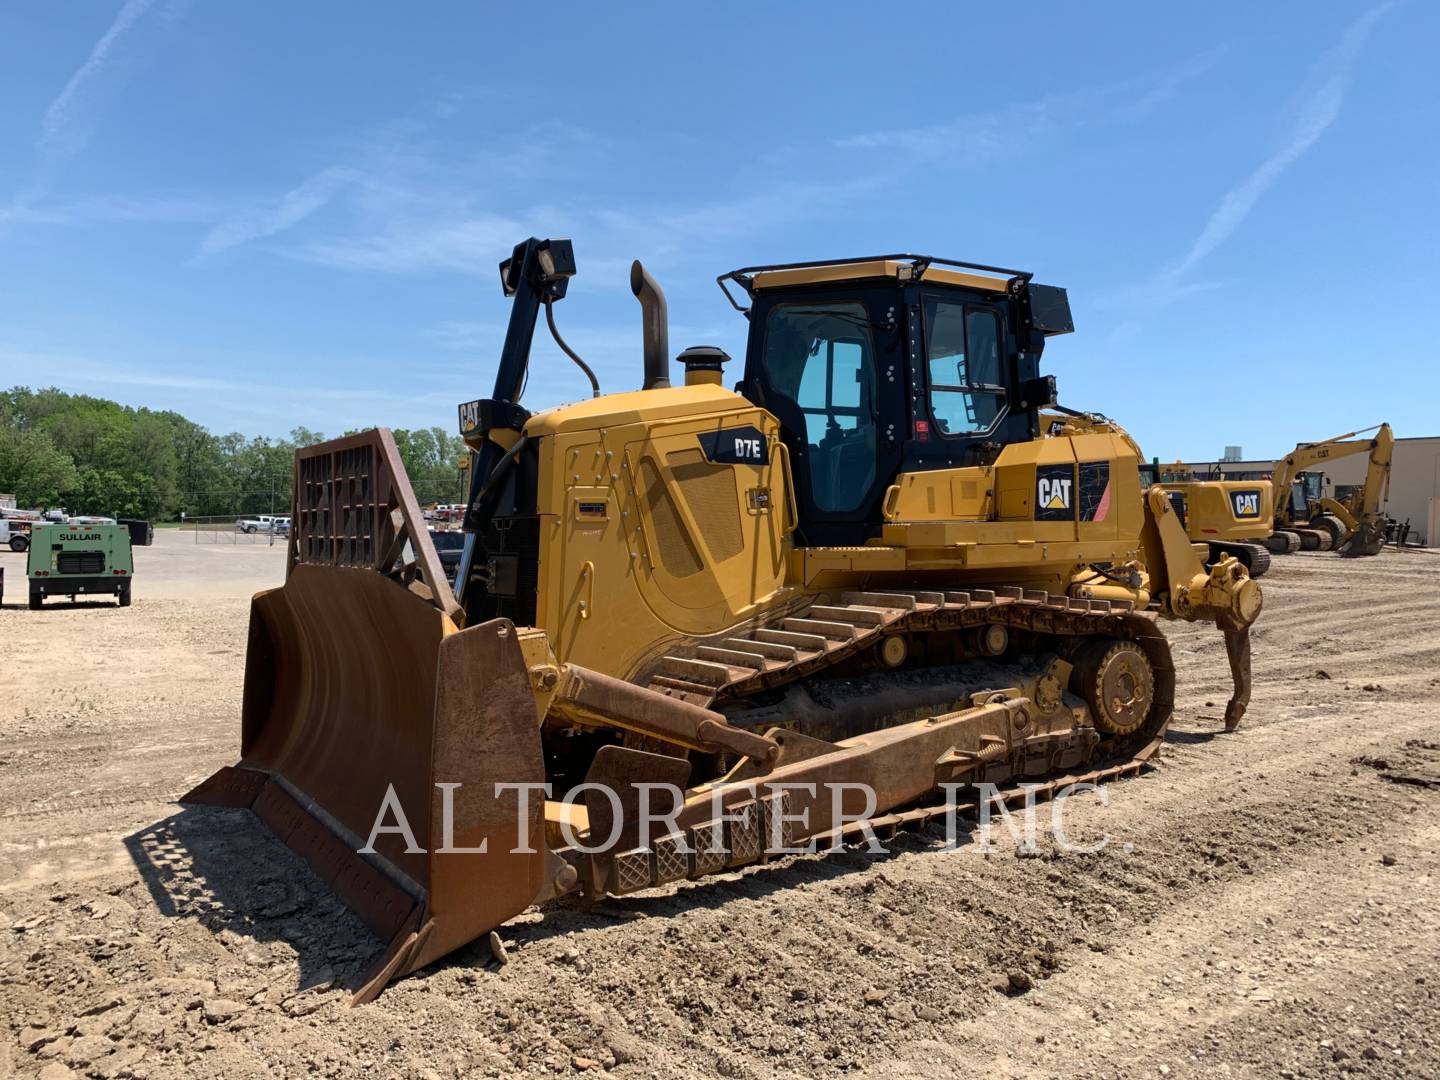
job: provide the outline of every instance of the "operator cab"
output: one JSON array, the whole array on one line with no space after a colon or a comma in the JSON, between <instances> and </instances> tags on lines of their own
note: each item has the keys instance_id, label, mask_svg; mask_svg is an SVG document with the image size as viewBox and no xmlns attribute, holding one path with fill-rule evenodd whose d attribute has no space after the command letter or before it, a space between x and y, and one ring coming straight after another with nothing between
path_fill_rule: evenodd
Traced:
<instances>
[{"instance_id":1,"label":"operator cab","mask_svg":"<svg viewBox=\"0 0 1440 1080\"><path fill-rule=\"evenodd\" d=\"M744 377L738 392L777 416L792 463L800 521L796 539L803 546L857 546L880 534L884 494L899 473L989 464L1006 444L1034 439L1040 434L1039 410L1055 403L1054 379L1038 374L1045 337L1074 330L1064 289L1033 283L1027 272L913 255L891 255L871 259L745 268L720 277L721 288L751 322ZM726 283L735 282L750 298L749 308L737 304Z\"/></svg>"},{"instance_id":2,"label":"operator cab","mask_svg":"<svg viewBox=\"0 0 1440 1080\"><path fill-rule=\"evenodd\" d=\"M1323 474L1319 472L1302 472L1292 481L1290 494L1292 515L1298 519L1303 519L1308 516L1310 505L1322 497L1322 488Z\"/></svg>"}]
</instances>

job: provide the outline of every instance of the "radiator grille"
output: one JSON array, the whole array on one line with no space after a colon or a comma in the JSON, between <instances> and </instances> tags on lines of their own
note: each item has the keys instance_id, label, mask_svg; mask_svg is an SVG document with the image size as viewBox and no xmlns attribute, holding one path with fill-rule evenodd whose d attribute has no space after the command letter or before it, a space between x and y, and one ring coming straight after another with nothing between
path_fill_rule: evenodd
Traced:
<instances>
[{"instance_id":1,"label":"radiator grille","mask_svg":"<svg viewBox=\"0 0 1440 1080\"><path fill-rule=\"evenodd\" d=\"M735 478L736 471L733 466L706 462L699 450L688 450L670 454L667 459L680 490L715 560L723 561L741 553L743 543Z\"/></svg>"},{"instance_id":2,"label":"radiator grille","mask_svg":"<svg viewBox=\"0 0 1440 1080\"><path fill-rule=\"evenodd\" d=\"M105 558L103 552L93 551L63 551L57 554L57 571L62 574L102 574L105 569Z\"/></svg>"},{"instance_id":3,"label":"radiator grille","mask_svg":"<svg viewBox=\"0 0 1440 1080\"><path fill-rule=\"evenodd\" d=\"M669 492L662 481L657 468L648 457L640 463L646 503L656 536L661 562L665 570L676 578L688 577L700 571L702 566L692 541Z\"/></svg>"}]
</instances>

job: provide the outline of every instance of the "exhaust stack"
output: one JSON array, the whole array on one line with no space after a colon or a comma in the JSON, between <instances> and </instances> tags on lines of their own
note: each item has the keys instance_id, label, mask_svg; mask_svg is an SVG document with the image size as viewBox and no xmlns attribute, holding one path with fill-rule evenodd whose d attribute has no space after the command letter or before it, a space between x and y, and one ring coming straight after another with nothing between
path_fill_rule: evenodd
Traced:
<instances>
[{"instance_id":1,"label":"exhaust stack","mask_svg":"<svg viewBox=\"0 0 1440 1080\"><path fill-rule=\"evenodd\" d=\"M642 307L644 363L644 381L641 389L667 388L671 385L668 372L669 362L668 337L668 311L664 293L638 259L632 263L630 278L631 289Z\"/></svg>"}]
</instances>

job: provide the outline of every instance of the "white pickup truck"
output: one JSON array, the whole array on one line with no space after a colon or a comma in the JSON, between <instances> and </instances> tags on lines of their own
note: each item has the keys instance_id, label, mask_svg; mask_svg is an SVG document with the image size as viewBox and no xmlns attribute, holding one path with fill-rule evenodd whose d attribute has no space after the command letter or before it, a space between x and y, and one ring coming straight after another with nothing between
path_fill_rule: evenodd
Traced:
<instances>
[{"instance_id":1,"label":"white pickup truck","mask_svg":"<svg viewBox=\"0 0 1440 1080\"><path fill-rule=\"evenodd\" d=\"M238 531L251 534L259 532L270 533L287 533L290 527L290 516L281 516L259 515L252 518L241 519L236 522L236 527Z\"/></svg>"},{"instance_id":2,"label":"white pickup truck","mask_svg":"<svg viewBox=\"0 0 1440 1080\"><path fill-rule=\"evenodd\" d=\"M7 545L11 551L23 552L28 549L30 541L30 532L32 521L25 519L21 519L0 517L0 544Z\"/></svg>"}]
</instances>

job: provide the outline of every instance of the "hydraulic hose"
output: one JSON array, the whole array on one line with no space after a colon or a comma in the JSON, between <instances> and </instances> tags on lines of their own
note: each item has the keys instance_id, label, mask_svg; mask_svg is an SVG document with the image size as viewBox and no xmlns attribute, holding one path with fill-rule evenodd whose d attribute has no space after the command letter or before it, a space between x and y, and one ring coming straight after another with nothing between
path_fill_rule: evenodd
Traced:
<instances>
[{"instance_id":1,"label":"hydraulic hose","mask_svg":"<svg viewBox=\"0 0 1440 1080\"><path fill-rule=\"evenodd\" d=\"M582 358L565 342L558 330L553 316L552 299L547 296L544 301L544 307L548 327L556 343L569 358L581 369L590 381L592 389L592 397L597 398L601 396L598 380L594 372Z\"/></svg>"}]
</instances>

